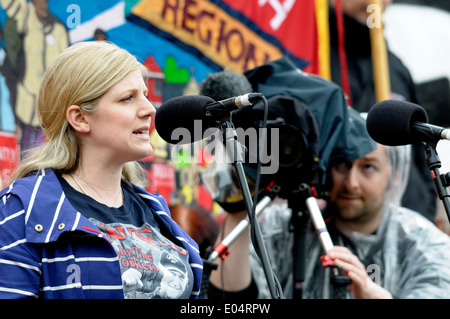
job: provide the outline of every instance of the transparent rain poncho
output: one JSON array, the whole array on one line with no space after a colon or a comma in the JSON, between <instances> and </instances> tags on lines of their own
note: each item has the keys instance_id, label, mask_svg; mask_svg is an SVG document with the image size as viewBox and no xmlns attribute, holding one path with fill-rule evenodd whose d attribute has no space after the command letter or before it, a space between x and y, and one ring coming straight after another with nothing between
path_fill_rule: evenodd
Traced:
<instances>
[{"instance_id":1,"label":"transparent rain poncho","mask_svg":"<svg viewBox=\"0 0 450 319\"><path fill-rule=\"evenodd\" d=\"M450 238L422 215L400 206L401 198L406 187L408 174L410 167L410 146L386 147L391 166L390 183L382 220L376 234L364 234L351 231L338 232L331 222L327 224L334 245L345 246L352 250L366 267L369 277L386 289L396 298L450 298ZM276 201L261 215L260 223L268 252L271 256L272 266L283 289L283 293L286 298L292 298L293 284L292 268L293 260L293 234L289 231L291 211L285 201ZM307 241L305 279L302 298L322 298L327 299L336 298L333 294L333 286L330 282L331 276L330 268L324 268L319 258L325 254L320 244L315 229L311 226ZM253 276L259 291L259 298L271 298L263 271L251 247L251 261ZM353 298L352 293L347 290L345 298Z\"/></svg>"}]
</instances>

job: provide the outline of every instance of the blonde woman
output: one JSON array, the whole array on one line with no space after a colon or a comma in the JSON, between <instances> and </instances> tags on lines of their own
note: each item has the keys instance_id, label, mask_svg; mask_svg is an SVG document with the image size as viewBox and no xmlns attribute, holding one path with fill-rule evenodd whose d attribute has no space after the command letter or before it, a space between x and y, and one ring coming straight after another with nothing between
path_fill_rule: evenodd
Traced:
<instances>
[{"instance_id":1,"label":"blonde woman","mask_svg":"<svg viewBox=\"0 0 450 319\"><path fill-rule=\"evenodd\" d=\"M37 107L47 141L30 153L16 172L12 183L0 193L0 298L36 297L40 298L131 298L135 296L161 298L155 291L160 291L165 282L158 266L162 257L168 254L185 265L187 282L179 298L196 298L199 294L202 266L197 244L171 219L168 207L163 197L144 191L145 176L136 161L151 154L152 148L149 142L150 122L156 111L146 97L147 91L143 76L145 69L130 53L104 40L74 44L57 57L46 71L41 85Z\"/></svg>"}]
</instances>

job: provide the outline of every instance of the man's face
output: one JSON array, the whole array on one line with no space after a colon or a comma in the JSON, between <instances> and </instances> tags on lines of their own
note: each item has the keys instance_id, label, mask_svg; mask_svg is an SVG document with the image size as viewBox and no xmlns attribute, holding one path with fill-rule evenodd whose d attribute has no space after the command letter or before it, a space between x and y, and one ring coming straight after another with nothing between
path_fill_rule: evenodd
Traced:
<instances>
[{"instance_id":1,"label":"man's face","mask_svg":"<svg viewBox=\"0 0 450 319\"><path fill-rule=\"evenodd\" d=\"M48 6L48 0L32 0L32 2L34 5L36 9L37 14L40 19L43 20L47 19L49 15Z\"/></svg>"},{"instance_id":2,"label":"man's face","mask_svg":"<svg viewBox=\"0 0 450 319\"><path fill-rule=\"evenodd\" d=\"M335 165L331 171L331 176L333 184L332 188L329 194L330 198L328 204L335 213L337 218L343 221L355 223L364 223L380 216L382 212L385 199L388 188L390 172L390 167L385 147L379 144L377 149L363 157L352 162Z\"/></svg>"}]
</instances>

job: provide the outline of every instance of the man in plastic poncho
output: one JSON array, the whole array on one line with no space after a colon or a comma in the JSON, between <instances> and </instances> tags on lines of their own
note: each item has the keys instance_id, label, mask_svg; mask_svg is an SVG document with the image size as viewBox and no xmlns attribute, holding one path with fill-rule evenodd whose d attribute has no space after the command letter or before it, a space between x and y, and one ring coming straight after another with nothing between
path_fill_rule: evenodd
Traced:
<instances>
[{"instance_id":1,"label":"man in plastic poncho","mask_svg":"<svg viewBox=\"0 0 450 319\"><path fill-rule=\"evenodd\" d=\"M350 278L352 282L342 296L342 289L337 289L339 295L334 294L334 287L330 282L332 268L323 266L320 257L325 254L319 241L317 233L312 225L308 234L305 267L305 279L301 298L450 298L450 239L422 215L400 206L400 200L407 183L407 174L410 163L410 146L392 147L377 145L377 149L353 161L333 161L329 172L330 184L324 218L335 248L327 252L343 270L343 276ZM268 251L271 256L273 269L282 286L284 296L292 299L292 261L292 233L289 232L290 210L281 204L274 204L262 214L260 224ZM271 298L262 268L250 245L250 271L240 268L234 268L243 263L243 258L238 259L235 265L221 266L224 271L221 284L211 276L211 296L235 297L240 294L249 296L258 294L258 298ZM227 276L227 269L240 269L241 282L247 282L246 286L239 286L232 282L232 272ZM233 253L243 255L243 250L248 249L245 245L230 246L230 258ZM213 292L218 288L231 293L218 295ZM230 214L230 222L237 218L237 214ZM249 274L246 281L243 274Z\"/></svg>"},{"instance_id":2,"label":"man in plastic poncho","mask_svg":"<svg viewBox=\"0 0 450 319\"><path fill-rule=\"evenodd\" d=\"M344 276L348 276L353 281L344 298L450 298L450 241L448 236L444 234L420 214L399 206L406 183L410 160L410 146L389 147L378 144L378 149L357 160L334 164L330 171L331 183L327 205L324 213L328 230L335 246L329 253L338 266L342 267ZM303 298L342 298L333 294L334 287L330 282L332 269L323 267L320 258L324 253L315 231L311 229L309 233L306 266L306 278L303 291ZM260 297L270 297L264 294L264 284L255 278L265 278L253 275L259 286ZM291 291L284 291L286 296L290 295Z\"/></svg>"},{"instance_id":3,"label":"man in plastic poncho","mask_svg":"<svg viewBox=\"0 0 450 319\"><path fill-rule=\"evenodd\" d=\"M332 237L335 246L329 253L339 267L343 267L343 274L353 280L345 298L450 298L450 245L449 238L421 215L399 205L406 183L406 175L408 171L410 151L408 146L392 147L379 145L376 150L355 161L333 165L330 172L332 182L326 212L331 219L327 226ZM315 237L311 235L308 254L309 260L306 271L308 277L304 292L305 298L337 298L333 293L334 289L330 282L330 270L317 262L320 256L324 254Z\"/></svg>"}]
</instances>

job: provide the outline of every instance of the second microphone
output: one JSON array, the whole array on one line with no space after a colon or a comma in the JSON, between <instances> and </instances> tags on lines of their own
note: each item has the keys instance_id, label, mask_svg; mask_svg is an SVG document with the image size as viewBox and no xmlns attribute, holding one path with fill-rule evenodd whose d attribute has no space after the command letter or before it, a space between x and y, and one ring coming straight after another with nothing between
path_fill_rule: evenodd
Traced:
<instances>
[{"instance_id":1,"label":"second microphone","mask_svg":"<svg viewBox=\"0 0 450 319\"><path fill-rule=\"evenodd\" d=\"M185 144L194 142L203 138L203 131L199 135L197 126L201 120L202 131L208 128L217 127L217 122L227 118L231 112L240 108L253 105L263 96L261 93L251 93L219 101L215 101L210 97L199 95L181 96L170 99L162 104L157 110L155 117L155 126L158 133L162 139L171 144ZM181 139L180 136L173 133L180 128L185 128L190 133L191 139Z\"/></svg>"}]
</instances>

